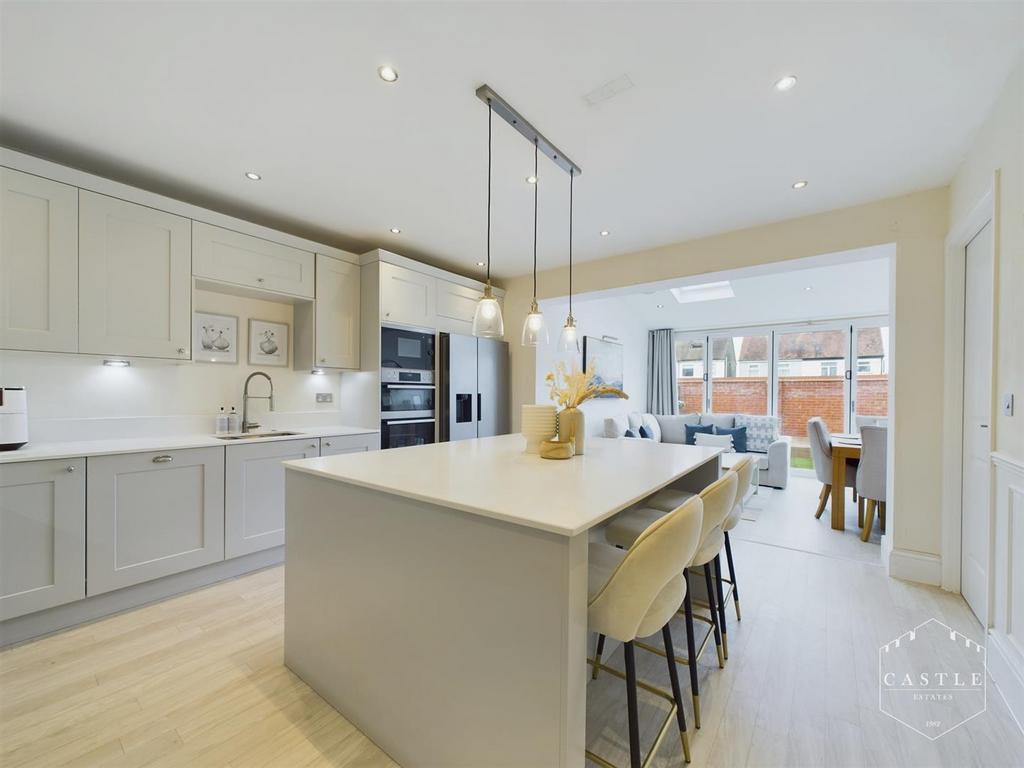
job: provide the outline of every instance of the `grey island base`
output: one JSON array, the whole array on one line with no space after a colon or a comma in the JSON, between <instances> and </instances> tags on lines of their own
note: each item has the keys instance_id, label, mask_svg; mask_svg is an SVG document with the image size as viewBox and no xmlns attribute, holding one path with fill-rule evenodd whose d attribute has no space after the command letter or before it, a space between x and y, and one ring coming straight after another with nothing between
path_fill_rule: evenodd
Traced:
<instances>
[{"instance_id":1,"label":"grey island base","mask_svg":"<svg viewBox=\"0 0 1024 768\"><path fill-rule=\"evenodd\" d=\"M562 463L524 454L525 439L514 435L354 455L287 462L285 624L285 664L405 768L447 768L583 766L585 742L588 536L619 512L667 485L698 491L720 474L719 449L656 444L641 440L591 440L586 455Z\"/></svg>"}]
</instances>

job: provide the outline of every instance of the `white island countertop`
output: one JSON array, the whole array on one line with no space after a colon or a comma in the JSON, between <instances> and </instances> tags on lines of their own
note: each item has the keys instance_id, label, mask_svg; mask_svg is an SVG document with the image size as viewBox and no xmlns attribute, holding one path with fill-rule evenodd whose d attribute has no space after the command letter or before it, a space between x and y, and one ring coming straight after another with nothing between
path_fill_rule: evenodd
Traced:
<instances>
[{"instance_id":1,"label":"white island countertop","mask_svg":"<svg viewBox=\"0 0 1024 768\"><path fill-rule=\"evenodd\" d=\"M35 461L130 453L224 446L326 437L377 433L376 429L336 425L290 428L281 426L280 430L292 433L263 437L239 437L228 439L209 434L159 435L141 437L82 440L62 442L31 442L19 449L0 452L0 464L27 461Z\"/></svg>"},{"instance_id":2,"label":"white island countertop","mask_svg":"<svg viewBox=\"0 0 1024 768\"><path fill-rule=\"evenodd\" d=\"M653 442L642 439L588 438L585 455L566 460L551 460L524 453L525 437L512 435L284 462L288 469L571 537L591 528L715 458L723 449Z\"/></svg>"}]
</instances>

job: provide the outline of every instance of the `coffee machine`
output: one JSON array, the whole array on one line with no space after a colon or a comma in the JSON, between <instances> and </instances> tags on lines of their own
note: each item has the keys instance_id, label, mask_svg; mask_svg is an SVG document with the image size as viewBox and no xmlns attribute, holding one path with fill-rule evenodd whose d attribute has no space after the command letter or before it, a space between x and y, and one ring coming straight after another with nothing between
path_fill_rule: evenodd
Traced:
<instances>
[{"instance_id":1,"label":"coffee machine","mask_svg":"<svg viewBox=\"0 0 1024 768\"><path fill-rule=\"evenodd\" d=\"M21 447L27 443L28 439L27 393L24 387L0 387L0 451L13 450Z\"/></svg>"}]
</instances>

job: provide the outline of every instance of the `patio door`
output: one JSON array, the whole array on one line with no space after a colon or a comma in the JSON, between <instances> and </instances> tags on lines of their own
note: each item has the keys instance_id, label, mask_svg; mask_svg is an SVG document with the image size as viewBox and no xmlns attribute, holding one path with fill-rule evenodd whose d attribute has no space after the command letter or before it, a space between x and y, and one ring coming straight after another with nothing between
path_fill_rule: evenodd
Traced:
<instances>
[{"instance_id":1,"label":"patio door","mask_svg":"<svg viewBox=\"0 0 1024 768\"><path fill-rule=\"evenodd\" d=\"M708 342L710 354L709 387L710 411L718 413L738 413L754 415L766 415L770 413L771 352L771 333L744 332L747 334L726 333L710 336Z\"/></svg>"},{"instance_id":2,"label":"patio door","mask_svg":"<svg viewBox=\"0 0 1024 768\"><path fill-rule=\"evenodd\" d=\"M810 418L817 416L822 418L831 433L849 432L849 416L851 396L851 325L809 325L775 332L776 373L775 392L776 412L780 419L780 433L794 438L794 448L806 445L807 423Z\"/></svg>"},{"instance_id":3,"label":"patio door","mask_svg":"<svg viewBox=\"0 0 1024 768\"><path fill-rule=\"evenodd\" d=\"M704 334L696 335L676 334L674 339L676 366L677 400L678 413L704 412L709 410L706 361L706 346L707 338Z\"/></svg>"}]
</instances>

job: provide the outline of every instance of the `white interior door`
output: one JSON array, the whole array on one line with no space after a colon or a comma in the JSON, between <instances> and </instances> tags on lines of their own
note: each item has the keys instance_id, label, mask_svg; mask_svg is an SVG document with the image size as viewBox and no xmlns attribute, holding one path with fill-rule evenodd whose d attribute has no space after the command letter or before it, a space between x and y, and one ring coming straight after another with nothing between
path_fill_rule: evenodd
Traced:
<instances>
[{"instance_id":1,"label":"white interior door","mask_svg":"<svg viewBox=\"0 0 1024 768\"><path fill-rule=\"evenodd\" d=\"M964 597L983 626L987 626L990 522L989 483L990 478L992 359L993 246L992 225L989 221L967 245L965 251L966 264L963 386L963 444L961 589Z\"/></svg>"}]
</instances>

